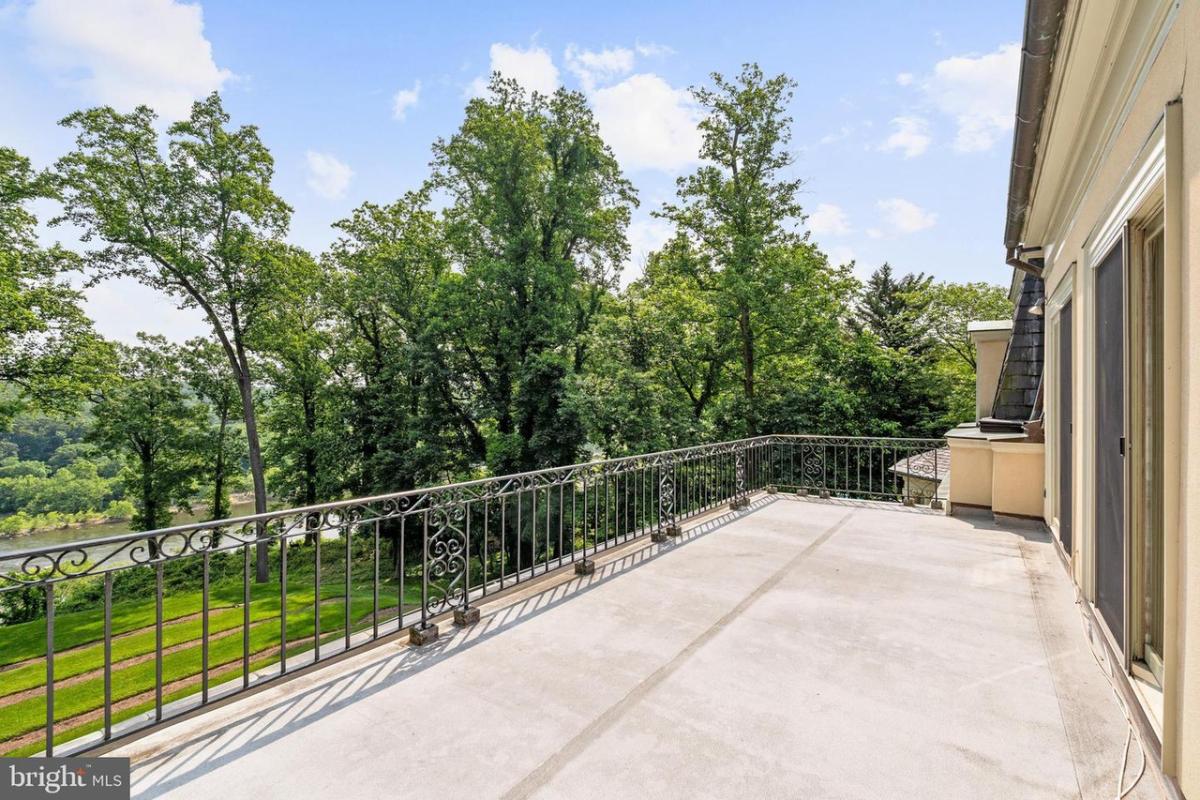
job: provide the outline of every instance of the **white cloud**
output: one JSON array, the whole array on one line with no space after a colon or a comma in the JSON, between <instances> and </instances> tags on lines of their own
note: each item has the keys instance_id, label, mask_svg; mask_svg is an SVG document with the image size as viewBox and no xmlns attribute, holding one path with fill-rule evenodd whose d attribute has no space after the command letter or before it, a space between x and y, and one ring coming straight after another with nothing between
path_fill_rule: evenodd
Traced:
<instances>
[{"instance_id":1,"label":"white cloud","mask_svg":"<svg viewBox=\"0 0 1200 800\"><path fill-rule=\"evenodd\" d=\"M597 83L608 82L625 75L633 70L635 59L634 51L624 47L608 48L599 51L581 50L575 44L567 45L564 55L567 68L571 73L577 76L586 91L592 91Z\"/></svg>"},{"instance_id":2,"label":"white cloud","mask_svg":"<svg viewBox=\"0 0 1200 800\"><path fill-rule=\"evenodd\" d=\"M847 265L857 260L856 254L851 248L843 246L836 246L829 249L827 254L829 261L832 265L840 266Z\"/></svg>"},{"instance_id":3,"label":"white cloud","mask_svg":"<svg viewBox=\"0 0 1200 800\"><path fill-rule=\"evenodd\" d=\"M336 199L344 196L354 173L349 166L331 154L320 153L311 150L306 152L306 159L308 174L306 181L309 188L319 196L329 199Z\"/></svg>"},{"instance_id":4,"label":"white cloud","mask_svg":"<svg viewBox=\"0 0 1200 800\"><path fill-rule=\"evenodd\" d=\"M132 277L120 277L110 279L84 289L84 310L95 323L97 331L106 338L131 344L136 342L138 332L159 334L179 344L192 337L211 335L211 330L202 312L195 308L181 308L171 298L159 291L140 283Z\"/></svg>"},{"instance_id":5,"label":"white cloud","mask_svg":"<svg viewBox=\"0 0 1200 800\"><path fill-rule=\"evenodd\" d=\"M621 278L621 285L626 286L643 274L644 268L650 254L662 248L671 237L673 229L669 222L659 219L648 217L643 219L636 219L631 222L627 230L627 237L630 247L629 259L624 266Z\"/></svg>"},{"instance_id":6,"label":"white cloud","mask_svg":"<svg viewBox=\"0 0 1200 800\"><path fill-rule=\"evenodd\" d=\"M818 236L828 235L833 236L846 235L852 231L848 217L843 209L835 204L822 203L817 205L815 209L808 217L806 222L807 226L812 233Z\"/></svg>"},{"instance_id":7,"label":"white cloud","mask_svg":"<svg viewBox=\"0 0 1200 800\"><path fill-rule=\"evenodd\" d=\"M493 43L489 49L490 63L489 73L499 72L503 77L514 79L525 89L549 95L558 89L561 84L558 69L555 65L551 56L546 49L533 45L526 50L503 43ZM468 96L482 96L486 94L489 77L480 77L475 79L468 88Z\"/></svg>"},{"instance_id":8,"label":"white cloud","mask_svg":"<svg viewBox=\"0 0 1200 800\"><path fill-rule=\"evenodd\" d=\"M887 151L899 150L903 152L905 158L913 158L921 155L928 149L931 139L928 133L928 124L926 120L920 117L912 116L900 116L891 120L894 130L880 146L880 150Z\"/></svg>"},{"instance_id":9,"label":"white cloud","mask_svg":"<svg viewBox=\"0 0 1200 800\"><path fill-rule=\"evenodd\" d=\"M847 138L853 133L853 126L847 125L842 125L838 131L827 134L819 140L819 144L825 145L832 144Z\"/></svg>"},{"instance_id":10,"label":"white cloud","mask_svg":"<svg viewBox=\"0 0 1200 800\"><path fill-rule=\"evenodd\" d=\"M883 215L885 222L893 232L901 234L912 234L936 225L937 215L922 208L909 200L897 197L879 201L877 205Z\"/></svg>"},{"instance_id":11,"label":"white cloud","mask_svg":"<svg viewBox=\"0 0 1200 800\"><path fill-rule=\"evenodd\" d=\"M956 56L937 62L933 73L922 85L922 90L933 105L941 112L954 118L958 130L953 146L960 152L986 151L1012 129L1021 51L1017 42L1000 46L995 52L979 56Z\"/></svg>"},{"instance_id":12,"label":"white cloud","mask_svg":"<svg viewBox=\"0 0 1200 800\"><path fill-rule=\"evenodd\" d=\"M898 85L903 86L908 86L912 84L914 80L914 74L907 72L904 72L897 74L895 80Z\"/></svg>"},{"instance_id":13,"label":"white cloud","mask_svg":"<svg viewBox=\"0 0 1200 800\"><path fill-rule=\"evenodd\" d=\"M403 121L405 120L408 110L418 104L421 90L421 83L418 79L411 88L398 90L393 97L393 116L396 120Z\"/></svg>"},{"instance_id":14,"label":"white cloud","mask_svg":"<svg viewBox=\"0 0 1200 800\"><path fill-rule=\"evenodd\" d=\"M869 238L874 239L880 239L884 236L884 232L878 228L873 227L867 229L866 232Z\"/></svg>"},{"instance_id":15,"label":"white cloud","mask_svg":"<svg viewBox=\"0 0 1200 800\"><path fill-rule=\"evenodd\" d=\"M77 87L91 101L129 110L140 104L148 105L169 121L188 116L192 101L222 87L233 74L215 63L210 42L204 37L202 10L199 4L183 4L168 0L111 0L101 3L90 0L37 0L26 12L26 27L31 39L31 54L35 61L69 85Z\"/></svg>"},{"instance_id":16,"label":"white cloud","mask_svg":"<svg viewBox=\"0 0 1200 800\"><path fill-rule=\"evenodd\" d=\"M615 85L596 90L590 97L595 115L603 137L612 149L625 170L654 169L670 172L678 171L697 162L701 139L697 125L701 118L700 111L686 90L674 88L658 75L648 73L633 75Z\"/></svg>"},{"instance_id":17,"label":"white cloud","mask_svg":"<svg viewBox=\"0 0 1200 800\"><path fill-rule=\"evenodd\" d=\"M666 57L674 54L675 50L668 46L655 43L644 43L638 42L635 46L638 55L644 57Z\"/></svg>"}]
</instances>

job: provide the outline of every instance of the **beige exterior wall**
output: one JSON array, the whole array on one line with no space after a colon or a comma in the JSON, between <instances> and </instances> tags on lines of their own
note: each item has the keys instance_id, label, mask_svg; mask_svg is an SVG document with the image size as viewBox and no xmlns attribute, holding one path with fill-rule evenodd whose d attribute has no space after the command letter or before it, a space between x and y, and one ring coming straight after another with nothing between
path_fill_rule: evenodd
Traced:
<instances>
[{"instance_id":1,"label":"beige exterior wall","mask_svg":"<svg viewBox=\"0 0 1200 800\"><path fill-rule=\"evenodd\" d=\"M1047 413L1047 520L1059 502L1052 473L1065 457L1072 459L1074 480L1072 503L1075 545L1071 566L1086 598L1094 598L1094 477L1091 421L1094 416L1094 267L1114 229L1157 192L1165 202L1166 230L1164 284L1164 498L1163 507L1165 620L1162 734L1164 771L1175 778L1186 797L1200 798L1200 373L1197 346L1200 341L1200 73L1200 2L1161 0L1095 0L1070 3L1056 62L1047 127L1042 130L1032 206L1025 230L1025 244L1046 245L1046 296L1068 288L1073 301L1074 453L1055 454L1056 420ZM1047 409L1055 408L1056 358L1047 362ZM1048 326L1047 353L1055 352L1054 324ZM1168 115L1166 106L1179 98L1183 102ZM1047 306L1051 319L1058 309ZM1156 147L1160 166L1155 174Z\"/></svg>"},{"instance_id":2,"label":"beige exterior wall","mask_svg":"<svg viewBox=\"0 0 1200 800\"><path fill-rule=\"evenodd\" d=\"M982 330L969 329L970 338L976 349L976 421L991 414L1008 342L1011 335L1011 321L1007 321L1001 329L994 327ZM984 323L991 325L995 323Z\"/></svg>"},{"instance_id":3,"label":"beige exterior wall","mask_svg":"<svg viewBox=\"0 0 1200 800\"><path fill-rule=\"evenodd\" d=\"M992 510L994 514L1042 518L1044 498L1044 445L1039 442L991 442L993 465L992 490Z\"/></svg>"},{"instance_id":4,"label":"beige exterior wall","mask_svg":"<svg viewBox=\"0 0 1200 800\"><path fill-rule=\"evenodd\" d=\"M995 514L1041 519L1043 515L1044 491L1044 445L1008 435L992 439L972 428L966 431L960 428L946 434L950 452L950 483L949 496L952 514L956 505L990 509Z\"/></svg>"},{"instance_id":5,"label":"beige exterior wall","mask_svg":"<svg viewBox=\"0 0 1200 800\"><path fill-rule=\"evenodd\" d=\"M955 504L990 508L992 504L992 454L989 442L969 439L959 440L948 438L950 453L950 485L949 496L952 512Z\"/></svg>"}]
</instances>

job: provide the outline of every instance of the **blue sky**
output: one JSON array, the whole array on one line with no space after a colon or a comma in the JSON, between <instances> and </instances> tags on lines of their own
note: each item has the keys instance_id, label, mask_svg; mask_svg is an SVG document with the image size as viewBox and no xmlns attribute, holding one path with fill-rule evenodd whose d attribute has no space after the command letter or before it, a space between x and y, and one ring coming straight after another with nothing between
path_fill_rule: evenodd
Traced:
<instances>
[{"instance_id":1,"label":"blue sky","mask_svg":"<svg viewBox=\"0 0 1200 800\"><path fill-rule=\"evenodd\" d=\"M606 136L643 201L630 232L634 253L623 280L629 281L668 232L649 212L673 195L674 178L695 166L695 111L685 90L714 72L735 73L743 61L757 61L768 73L785 72L799 82L792 108L796 174L806 180L804 202L813 236L838 262L852 259L863 276L886 260L903 271L924 271L949 280L1007 281L1001 242L1023 6L1022 2L730 3L479 3L177 2L173 0L0 0L0 144L15 147L45 167L71 145L55 121L77 108L104 103L126 108L145 101L170 117L185 114L189 100L219 87L235 122L256 124L276 159L276 188L295 209L290 239L318 252L332 240L331 223L365 200L387 202L425 179L432 140L456 130L467 98L494 67L537 89L561 83L587 93ZM140 287L122 282L91 289L88 308L103 333L127 340L140 328L180 338L200 332L203 324ZM70 240L70 232L50 231L47 235Z\"/></svg>"}]
</instances>

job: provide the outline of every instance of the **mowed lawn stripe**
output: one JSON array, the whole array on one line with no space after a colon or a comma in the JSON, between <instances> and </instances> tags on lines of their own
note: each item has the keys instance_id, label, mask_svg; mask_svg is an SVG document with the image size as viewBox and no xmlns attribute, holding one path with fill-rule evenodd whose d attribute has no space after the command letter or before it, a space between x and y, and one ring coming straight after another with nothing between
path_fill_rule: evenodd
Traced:
<instances>
[{"instance_id":1,"label":"mowed lawn stripe","mask_svg":"<svg viewBox=\"0 0 1200 800\"><path fill-rule=\"evenodd\" d=\"M103 641L97 641L62 652L55 649L55 678L66 678L103 668ZM0 673L0 704L4 697L44 684L45 674L44 648L40 655ZM150 625L113 639L112 656L114 663L154 652L156 639L152 620ZM164 619L163 642L164 648L199 639L204 631L200 612L180 618L186 621L167 624ZM243 623L243 612L239 604L234 606L224 605L208 614L210 635L241 627ZM251 622L257 622L279 617L278 587L274 594L251 603ZM288 603L289 614L301 612L312 604L311 586L304 589L289 590ZM322 586L323 601L341 596L342 587Z\"/></svg>"},{"instance_id":2,"label":"mowed lawn stripe","mask_svg":"<svg viewBox=\"0 0 1200 800\"><path fill-rule=\"evenodd\" d=\"M103 706L103 677L101 672L95 677L70 685L59 687L56 683L55 714L57 719L66 720ZM35 729L45 724L45 695L39 694L0 708L0 744ZM112 672L112 697L114 703L155 688L155 658ZM163 684L199 674L201 665L201 643L163 655ZM209 653L210 670L214 665L239 659L242 654L242 636L233 635L210 641ZM344 631L344 604L339 596L322 601L322 640L326 634ZM289 602L288 639L311 638L313 627L312 603L292 611ZM352 630L368 627L373 604L372 590L368 587L354 587L350 616L356 620L367 619L364 625L352 624ZM250 649L253 653L279 645L279 626L261 625L250 628ZM407 607L419 604L419 586L405 599Z\"/></svg>"},{"instance_id":3,"label":"mowed lawn stripe","mask_svg":"<svg viewBox=\"0 0 1200 800\"><path fill-rule=\"evenodd\" d=\"M90 720L76 725L70 718L56 723L55 742L60 745L73 739L103 729L102 710L73 718ZM0 743L0 756L20 757L34 754L44 750L44 735L40 730L35 733L21 736L15 741L26 742L4 751L4 743ZM155 702L151 699L113 710L112 716L114 724L154 709ZM164 691L163 705L199 692L200 680L196 675L190 683L180 688ZM241 674L240 661L221 669L210 669L210 679L213 685ZM270 648L264 651L267 655L256 659L252 653L251 671L278 663L278 648ZM310 650L312 637L310 635L288 646L287 653L291 657ZM321 639L323 645L340 638L340 631L327 634L323 633ZM369 622L353 626L352 630L362 630L370 626ZM153 697L153 692L143 694Z\"/></svg>"}]
</instances>

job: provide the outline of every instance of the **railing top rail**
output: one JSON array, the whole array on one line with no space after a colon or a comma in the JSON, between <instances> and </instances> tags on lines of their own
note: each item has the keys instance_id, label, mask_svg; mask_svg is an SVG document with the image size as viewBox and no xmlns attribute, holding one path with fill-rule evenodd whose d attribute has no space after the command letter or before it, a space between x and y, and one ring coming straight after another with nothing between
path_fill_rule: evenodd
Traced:
<instances>
[{"instance_id":1,"label":"railing top rail","mask_svg":"<svg viewBox=\"0 0 1200 800\"><path fill-rule=\"evenodd\" d=\"M509 481L589 470L601 467L672 458L693 453L768 443L781 440L798 440L833 443L889 444L907 447L938 447L945 439L937 438L849 436L809 434L767 434L759 436L585 462L430 486L370 496L349 498L312 505L279 509L258 514L178 525L169 527L12 551L0 556L0 564L59 553L84 547L94 549L171 536L221 530L235 527L244 529L264 523L373 504L383 504L434 493L442 493L492 485L502 485Z\"/></svg>"}]
</instances>

